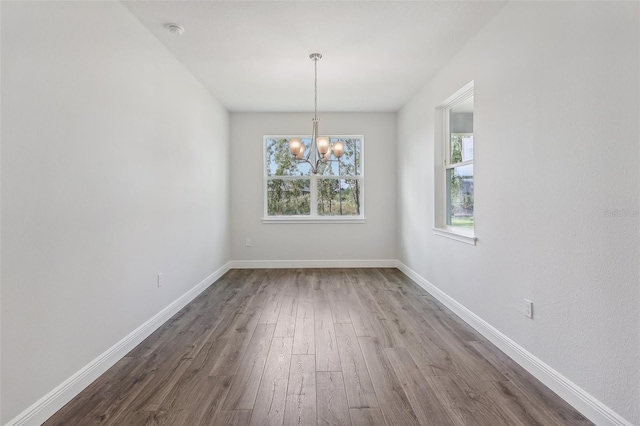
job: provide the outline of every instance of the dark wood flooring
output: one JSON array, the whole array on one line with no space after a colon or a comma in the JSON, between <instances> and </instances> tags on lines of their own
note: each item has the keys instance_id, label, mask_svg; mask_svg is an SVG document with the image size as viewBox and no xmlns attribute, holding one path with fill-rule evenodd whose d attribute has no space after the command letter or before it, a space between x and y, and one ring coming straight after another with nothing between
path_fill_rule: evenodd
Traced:
<instances>
[{"instance_id":1,"label":"dark wood flooring","mask_svg":"<svg viewBox=\"0 0 640 426\"><path fill-rule=\"evenodd\" d=\"M46 425L390 425L585 425L591 423L396 269L288 269L284 270L232 270L193 301L47 421Z\"/></svg>"}]
</instances>

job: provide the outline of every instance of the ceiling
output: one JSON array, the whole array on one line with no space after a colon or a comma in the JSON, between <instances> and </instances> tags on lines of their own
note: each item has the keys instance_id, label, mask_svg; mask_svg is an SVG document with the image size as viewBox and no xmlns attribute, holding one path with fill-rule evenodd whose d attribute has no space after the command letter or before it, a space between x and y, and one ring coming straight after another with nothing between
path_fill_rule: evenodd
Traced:
<instances>
[{"instance_id":1,"label":"ceiling","mask_svg":"<svg viewBox=\"0 0 640 426\"><path fill-rule=\"evenodd\" d=\"M318 63L318 111L396 111L489 20L499 11L505 2L483 1L184 1L124 1L122 2L229 111L312 111L314 68L308 54L318 52L324 56ZM170 33L164 26L168 23L176 23L184 27L184 34L180 36Z\"/></svg>"}]
</instances>

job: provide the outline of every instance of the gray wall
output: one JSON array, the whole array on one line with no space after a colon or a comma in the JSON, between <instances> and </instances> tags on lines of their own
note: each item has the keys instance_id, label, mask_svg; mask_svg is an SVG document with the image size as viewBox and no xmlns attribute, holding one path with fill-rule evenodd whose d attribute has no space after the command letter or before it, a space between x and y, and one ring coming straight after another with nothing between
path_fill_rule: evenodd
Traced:
<instances>
[{"instance_id":1,"label":"gray wall","mask_svg":"<svg viewBox=\"0 0 640 426\"><path fill-rule=\"evenodd\" d=\"M396 140L397 130L395 113L320 113L320 134L364 135L364 204L366 224L282 224L262 223L263 211L263 135L310 134L312 113L231 113L231 207L233 214L231 220L231 259L240 261L263 260L283 261L290 260L357 260L396 259ZM252 239L252 247L245 247L245 238Z\"/></svg>"},{"instance_id":2,"label":"gray wall","mask_svg":"<svg viewBox=\"0 0 640 426\"><path fill-rule=\"evenodd\" d=\"M228 261L228 113L119 2L2 2L2 158L1 169L2 294L1 325L2 347L2 424L8 422ZM157 289L156 274L164 273L164 286Z\"/></svg>"},{"instance_id":3,"label":"gray wall","mask_svg":"<svg viewBox=\"0 0 640 426\"><path fill-rule=\"evenodd\" d=\"M399 238L405 247L400 254L401 261L512 340L634 424L640 424L640 286L639 159L640 109L639 6L638 2L509 2L399 113ZM435 108L472 79L474 83L475 210L477 247L434 235L434 159ZM523 298L534 301L534 320L522 316L521 310Z\"/></svg>"}]
</instances>

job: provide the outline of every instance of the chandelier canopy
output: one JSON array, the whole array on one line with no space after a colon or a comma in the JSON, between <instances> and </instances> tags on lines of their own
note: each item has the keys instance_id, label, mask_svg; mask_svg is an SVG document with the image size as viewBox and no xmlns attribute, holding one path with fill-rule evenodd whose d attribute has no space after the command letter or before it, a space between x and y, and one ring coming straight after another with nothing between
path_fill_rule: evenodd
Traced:
<instances>
[{"instance_id":1,"label":"chandelier canopy","mask_svg":"<svg viewBox=\"0 0 640 426\"><path fill-rule=\"evenodd\" d=\"M305 146L300 138L291 138L289 141L289 148L291 153L295 158L298 163L306 163L310 164L312 173L317 174L321 164L336 160L331 160L332 153L338 159L344 154L344 141L337 141L331 142L330 138L326 136L319 136L318 130L317 103L317 63L323 56L319 53L312 53L309 57L314 63L314 91L315 95L314 104L314 116L312 120L313 126L312 125L311 144L308 151L305 156Z\"/></svg>"}]
</instances>

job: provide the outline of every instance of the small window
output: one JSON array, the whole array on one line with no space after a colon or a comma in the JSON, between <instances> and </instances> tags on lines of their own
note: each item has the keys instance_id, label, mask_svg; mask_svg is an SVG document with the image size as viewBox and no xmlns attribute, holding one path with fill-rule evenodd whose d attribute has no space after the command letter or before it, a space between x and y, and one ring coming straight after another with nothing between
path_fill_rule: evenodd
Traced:
<instances>
[{"instance_id":1,"label":"small window","mask_svg":"<svg viewBox=\"0 0 640 426\"><path fill-rule=\"evenodd\" d=\"M473 82L462 89L439 109L443 119L443 129L442 136L435 139L440 141L436 157L444 160L437 169L441 175L436 177L437 186L436 191L436 230L442 230L467 236L471 236L475 244L474 230L475 226L474 207L474 103Z\"/></svg>"},{"instance_id":2,"label":"small window","mask_svg":"<svg viewBox=\"0 0 640 426\"><path fill-rule=\"evenodd\" d=\"M447 141L447 152L446 177L447 189L446 224L453 227L474 228L474 185L473 162L473 94L459 103L446 110L448 122Z\"/></svg>"},{"instance_id":3,"label":"small window","mask_svg":"<svg viewBox=\"0 0 640 426\"><path fill-rule=\"evenodd\" d=\"M363 194L364 175L363 170L363 136L349 136L335 135L330 137L331 142L344 141L344 153L339 159L332 155L329 161L320 164L317 174L313 174L308 163L298 162L290 152L289 141L293 137L300 138L307 151L311 144L311 138L307 136L264 136L265 162L264 190L265 202L264 216L266 221L277 221L281 219L299 221L309 220L314 221L334 221L344 219L364 219Z\"/></svg>"}]
</instances>

